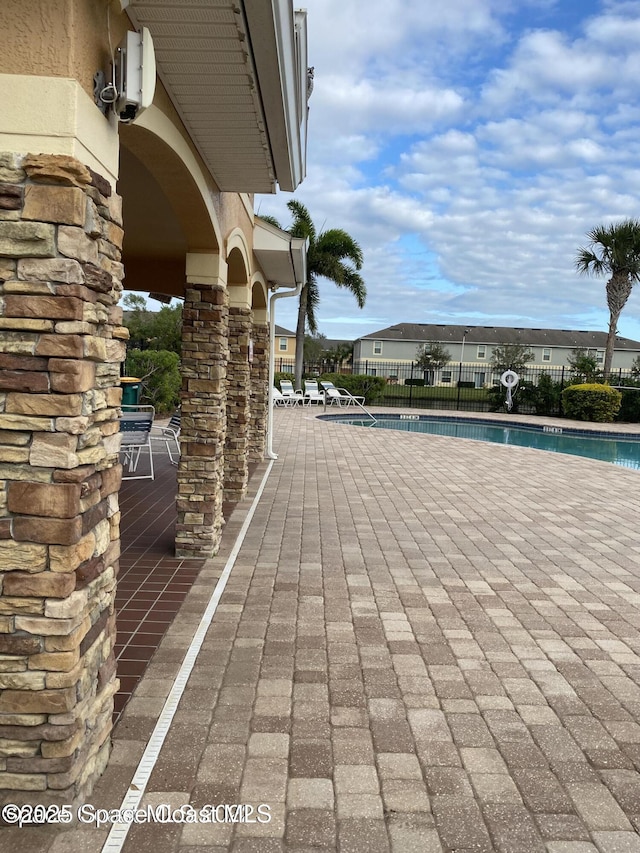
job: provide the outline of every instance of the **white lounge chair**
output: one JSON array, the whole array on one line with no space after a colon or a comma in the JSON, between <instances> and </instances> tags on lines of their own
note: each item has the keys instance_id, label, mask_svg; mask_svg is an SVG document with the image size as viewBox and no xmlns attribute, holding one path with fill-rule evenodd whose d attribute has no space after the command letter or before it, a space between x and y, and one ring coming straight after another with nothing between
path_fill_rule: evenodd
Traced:
<instances>
[{"instance_id":1,"label":"white lounge chair","mask_svg":"<svg viewBox=\"0 0 640 853\"><path fill-rule=\"evenodd\" d=\"M282 393L277 387L273 387L273 394L272 398L274 406L283 407L295 405L296 401L293 397L287 396Z\"/></svg>"},{"instance_id":2,"label":"white lounge chair","mask_svg":"<svg viewBox=\"0 0 640 853\"><path fill-rule=\"evenodd\" d=\"M304 396L305 402L309 405L312 403L320 403L324 404L325 400L324 392L319 390L318 382L313 380L304 380Z\"/></svg>"},{"instance_id":3,"label":"white lounge chair","mask_svg":"<svg viewBox=\"0 0 640 853\"><path fill-rule=\"evenodd\" d=\"M304 396L300 390L294 390L293 383L289 380L284 380L280 379L280 386L283 397L288 398L290 404L293 405L304 402Z\"/></svg>"},{"instance_id":4,"label":"white lounge chair","mask_svg":"<svg viewBox=\"0 0 640 853\"><path fill-rule=\"evenodd\" d=\"M340 406L361 404L359 405L364 405L365 396L356 396L352 394L346 389L342 388L337 388L331 381L321 381L320 383L323 387L329 405L336 405Z\"/></svg>"}]
</instances>

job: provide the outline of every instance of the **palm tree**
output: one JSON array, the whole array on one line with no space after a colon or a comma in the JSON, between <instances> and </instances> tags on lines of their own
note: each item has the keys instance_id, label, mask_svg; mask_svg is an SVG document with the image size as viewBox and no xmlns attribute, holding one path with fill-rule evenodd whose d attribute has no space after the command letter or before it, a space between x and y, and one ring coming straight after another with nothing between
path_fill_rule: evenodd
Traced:
<instances>
[{"instance_id":1,"label":"palm tree","mask_svg":"<svg viewBox=\"0 0 640 853\"><path fill-rule=\"evenodd\" d=\"M589 247L579 249L575 261L576 270L582 274L605 275L611 276L606 285L607 303L610 315L608 333L603 370L605 378L610 374L614 350L618 319L630 295L634 283L640 280L640 220L628 219L615 224L597 226L588 233Z\"/></svg>"},{"instance_id":2,"label":"palm tree","mask_svg":"<svg viewBox=\"0 0 640 853\"><path fill-rule=\"evenodd\" d=\"M307 281L303 286L300 294L296 335L295 385L300 389L302 381L305 328L313 334L317 333L317 310L320 299L318 278L327 278L338 286L349 290L354 296L359 308L364 308L366 296L366 286L358 271L362 268L363 255L359 244L343 229L329 229L318 234L307 209L300 201L292 200L286 203L294 219L287 232L296 237L306 238L308 242L307 255ZM272 224L281 227L273 217L262 217Z\"/></svg>"}]
</instances>

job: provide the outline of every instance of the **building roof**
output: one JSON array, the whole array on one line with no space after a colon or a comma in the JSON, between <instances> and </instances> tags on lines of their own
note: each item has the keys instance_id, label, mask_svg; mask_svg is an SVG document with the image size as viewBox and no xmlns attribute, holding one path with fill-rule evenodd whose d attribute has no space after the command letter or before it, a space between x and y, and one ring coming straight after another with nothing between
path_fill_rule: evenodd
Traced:
<instances>
[{"instance_id":1,"label":"building roof","mask_svg":"<svg viewBox=\"0 0 640 853\"><path fill-rule=\"evenodd\" d=\"M336 339L323 339L323 349L328 351L333 350L347 346L353 346L354 340Z\"/></svg>"},{"instance_id":2,"label":"building roof","mask_svg":"<svg viewBox=\"0 0 640 853\"><path fill-rule=\"evenodd\" d=\"M277 324L274 325L275 335L285 337L296 337L296 333L292 331L288 330L281 326Z\"/></svg>"},{"instance_id":3,"label":"building roof","mask_svg":"<svg viewBox=\"0 0 640 853\"><path fill-rule=\"evenodd\" d=\"M606 332L558 329L481 326L401 323L362 337L360 340L372 339L377 340L403 341L419 343L433 342L444 343L461 343L466 330L465 343L493 345L516 344L531 346L605 349L607 337ZM616 350L640 350L640 342L622 337L616 337Z\"/></svg>"}]
</instances>

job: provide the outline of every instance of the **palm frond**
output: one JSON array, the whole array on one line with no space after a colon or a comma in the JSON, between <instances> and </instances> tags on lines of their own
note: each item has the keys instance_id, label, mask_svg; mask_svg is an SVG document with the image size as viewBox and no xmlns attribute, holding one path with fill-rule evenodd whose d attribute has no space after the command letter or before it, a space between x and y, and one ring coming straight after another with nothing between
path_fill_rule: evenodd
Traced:
<instances>
[{"instance_id":1,"label":"palm frond","mask_svg":"<svg viewBox=\"0 0 640 853\"><path fill-rule=\"evenodd\" d=\"M292 199L286 204L292 214L293 218L292 224L288 230L292 236L308 239L311 245L316 241L316 231L308 209L299 201Z\"/></svg>"},{"instance_id":2,"label":"palm frond","mask_svg":"<svg viewBox=\"0 0 640 853\"><path fill-rule=\"evenodd\" d=\"M592 251L586 248L581 247L578 252L575 259L575 266L577 271L582 274L589 275L599 275L603 273L603 261Z\"/></svg>"},{"instance_id":3,"label":"palm frond","mask_svg":"<svg viewBox=\"0 0 640 853\"><path fill-rule=\"evenodd\" d=\"M341 229L331 229L320 234L316 242L315 249L320 253L332 255L341 259L347 259L351 261L356 269L361 269L363 262L363 255L361 247L348 233Z\"/></svg>"},{"instance_id":4,"label":"palm frond","mask_svg":"<svg viewBox=\"0 0 640 853\"><path fill-rule=\"evenodd\" d=\"M367 294L366 286L361 276L353 270L347 269L345 273L344 281L340 286L348 290L355 298L359 308L364 308Z\"/></svg>"}]
</instances>

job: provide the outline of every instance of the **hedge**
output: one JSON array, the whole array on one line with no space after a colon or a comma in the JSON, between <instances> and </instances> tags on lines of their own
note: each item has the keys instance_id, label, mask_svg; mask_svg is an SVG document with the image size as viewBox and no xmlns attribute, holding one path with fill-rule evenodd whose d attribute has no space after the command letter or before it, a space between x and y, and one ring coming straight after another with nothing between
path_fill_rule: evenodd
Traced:
<instances>
[{"instance_id":1,"label":"hedge","mask_svg":"<svg viewBox=\"0 0 640 853\"><path fill-rule=\"evenodd\" d=\"M570 386L562 392L563 412L566 417L578 420L598 422L610 422L614 420L621 406L622 396L620 392L605 384L591 383L584 383Z\"/></svg>"},{"instance_id":2,"label":"hedge","mask_svg":"<svg viewBox=\"0 0 640 853\"><path fill-rule=\"evenodd\" d=\"M364 374L340 374L330 373L319 376L319 380L332 381L335 386L344 388L355 396L365 396L365 404L369 405L376 402L383 394L386 384L386 378Z\"/></svg>"}]
</instances>

